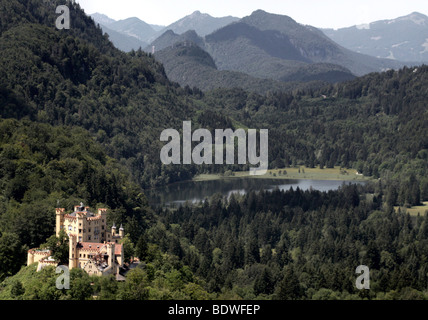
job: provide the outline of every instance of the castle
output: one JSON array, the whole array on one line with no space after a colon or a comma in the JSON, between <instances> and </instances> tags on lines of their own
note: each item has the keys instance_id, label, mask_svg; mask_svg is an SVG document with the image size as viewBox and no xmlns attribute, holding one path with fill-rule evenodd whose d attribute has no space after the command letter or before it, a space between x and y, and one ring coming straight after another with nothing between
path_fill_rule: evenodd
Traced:
<instances>
[{"instance_id":1,"label":"castle","mask_svg":"<svg viewBox=\"0 0 428 320\"><path fill-rule=\"evenodd\" d=\"M110 231L107 230L107 209L100 208L96 214L90 211L89 208L82 204L75 206L72 213L66 214L64 208L56 208L56 236L58 237L61 230L65 230L69 238L69 269L76 268L80 268L86 271L90 275L99 275L99 276L112 274L118 276L120 267L123 267L124 257L123 246L119 242L124 236L124 230L122 225L117 233L114 223ZM50 250L37 248L28 250L27 261L27 266L38 261L38 270L48 265L52 265L56 266L59 263L52 258Z\"/></svg>"}]
</instances>

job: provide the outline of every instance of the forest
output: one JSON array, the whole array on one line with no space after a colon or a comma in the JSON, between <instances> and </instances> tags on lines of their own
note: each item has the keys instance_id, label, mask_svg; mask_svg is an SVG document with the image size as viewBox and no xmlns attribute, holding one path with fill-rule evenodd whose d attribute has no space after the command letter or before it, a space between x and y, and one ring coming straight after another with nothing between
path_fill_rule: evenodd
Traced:
<instances>
[{"instance_id":1,"label":"forest","mask_svg":"<svg viewBox=\"0 0 428 320\"><path fill-rule=\"evenodd\" d=\"M204 92L197 88L181 87L166 77L162 64L141 50L124 53L115 48L77 4L70 5L73 25L68 33L54 29L56 1L44 2L33 0L0 0L0 299L164 299L428 299L428 215L411 216L393 207L410 207L428 200L428 112L428 66L370 74L347 82L290 91L270 91L263 95L236 88ZM330 168L336 166L355 169L374 180L365 186L347 186L328 192L294 190L251 193L226 199L217 194L194 206L187 205L173 209L150 207L144 195L145 189L191 179L197 174L249 169L247 165L163 165L158 157L161 149L160 133L166 128L180 128L183 121L191 121L195 128L269 129L269 169L299 166ZM93 208L106 207L111 211L108 223L123 224L127 234L123 242L126 258L139 257L143 263L129 273L126 281L118 283L111 278L93 278L78 270L72 272L72 291L54 289L55 270L48 268L36 273L35 266L26 266L26 249L45 246L61 252L66 246L56 246L68 240L52 238L56 206L68 208L82 201ZM363 263L371 269L371 291L360 291L355 288L355 268Z\"/></svg>"},{"instance_id":2,"label":"forest","mask_svg":"<svg viewBox=\"0 0 428 320\"><path fill-rule=\"evenodd\" d=\"M325 192L296 190L265 192L251 192L244 196L233 196L227 199L217 194L195 206L182 206L173 210L159 208L155 213L158 219L150 220L135 243L128 235L123 242L127 259L138 256L143 262L128 273L126 281L117 283L114 278L89 276L79 269L73 269L71 275L71 290L56 290L53 284L56 278L53 267L35 273L35 265L23 268L14 276L4 280L0 287L0 299L90 299L161 300L165 299L194 300L260 299L289 300L416 300L427 299L427 281L428 215L414 217L385 205L379 184L371 184L366 186L345 185L336 191ZM370 269L370 290L358 290L355 286L355 268L360 265L367 265ZM0 252L4 253L4 245L11 235L6 232L0 239Z\"/></svg>"}]
</instances>

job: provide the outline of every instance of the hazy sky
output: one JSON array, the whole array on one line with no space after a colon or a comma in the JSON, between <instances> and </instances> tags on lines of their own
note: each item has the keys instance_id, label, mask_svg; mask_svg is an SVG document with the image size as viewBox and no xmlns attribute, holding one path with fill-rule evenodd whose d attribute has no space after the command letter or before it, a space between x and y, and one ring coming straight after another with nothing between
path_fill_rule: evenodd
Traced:
<instances>
[{"instance_id":1,"label":"hazy sky","mask_svg":"<svg viewBox=\"0 0 428 320\"><path fill-rule=\"evenodd\" d=\"M415 11L428 15L428 0L351 0L256 0L123 0L77 0L88 15L97 12L105 14L114 19L118 20L135 16L148 23L154 24L167 25L197 10L218 17L230 15L241 18L250 14L257 9L261 9L271 13L285 14L291 17L299 23L306 24L321 28L331 27L336 28L368 23L376 20L391 19L408 14Z\"/></svg>"}]
</instances>

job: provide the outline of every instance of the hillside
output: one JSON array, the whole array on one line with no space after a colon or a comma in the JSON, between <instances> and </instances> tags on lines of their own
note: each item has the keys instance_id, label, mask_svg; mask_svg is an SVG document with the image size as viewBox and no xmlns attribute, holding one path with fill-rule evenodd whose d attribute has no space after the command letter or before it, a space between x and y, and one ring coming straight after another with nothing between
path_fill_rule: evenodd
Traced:
<instances>
[{"instance_id":1,"label":"hillside","mask_svg":"<svg viewBox=\"0 0 428 320\"><path fill-rule=\"evenodd\" d=\"M27 21L54 21L54 15L34 16L19 1L0 2L6 11L10 8L20 13L22 20L12 18L8 24L3 23L0 38L0 99L2 103L1 114L3 118L28 118L34 121L60 125L80 126L88 130L105 149L108 155L120 161L131 173L136 182L145 188L188 179L200 171L216 172L240 167L233 167L163 166L159 160L159 154L162 144L159 140L160 133L166 128L181 128L183 120L192 120L196 128L202 123L212 130L233 123L247 127L272 129L270 144L270 164L320 163L318 146L325 144L325 151L335 146L336 152L332 154L326 153L325 166L328 162L345 166L369 166L369 174L383 162L367 156L367 146L377 142L367 139L364 147L358 139L351 142L345 129L335 140L346 139L347 143L339 147L331 137L301 138L309 134L314 118L308 115L317 114L318 107L309 107L310 112L299 114L304 124L299 135L296 131L295 112L307 106L299 103L302 92L288 93L271 92L268 96L250 94L237 90L224 96L210 93L206 96L197 90L182 89L167 79L164 67L150 56L142 52L126 54L118 50L104 37L91 18L85 16L78 8L77 4L73 7L74 25L65 38L63 32L38 24L32 24ZM410 75L416 75L422 87L425 73L421 67L420 73L398 73L399 77L391 84L395 91L381 101L379 96L371 95L356 101L353 97L339 100L330 106L330 111L318 120L326 126L337 126L331 119L343 119L337 125L347 127L344 123L351 121L358 126L371 125L363 130L373 132L373 137L377 137L379 115L375 107L368 108L368 117L374 122L363 121L342 115L342 106L353 106L358 110L391 101L389 108L396 108L404 98L402 90L408 86L404 80ZM223 85L229 80L232 87L237 74L218 73L213 67L218 66L207 54L197 48L177 50L182 60L194 67L195 60L200 68ZM369 86L378 91L378 82L366 86L363 78L335 86L337 92L347 91L355 86L356 94L367 91ZM228 97L232 100L233 108L239 108L242 114L221 109ZM419 140L424 136L419 132L409 131L404 137ZM423 92L412 91L410 95L419 101L424 101ZM241 76L249 87L258 85L254 80ZM293 139L276 139L275 136L289 136L293 132ZM36 14L50 11L43 6ZM323 106L329 101L315 100ZM413 112L415 122L421 115ZM320 64L320 69L324 72L329 69ZM298 146L287 141L300 141ZM279 107L290 108L284 113ZM396 131L389 131L392 136L396 136ZM391 114L384 120L389 123ZM412 156L419 151L415 147ZM424 142L417 144L423 149ZM267 122L269 115L275 116ZM327 87L326 92L334 90ZM267 84L263 81L260 88Z\"/></svg>"},{"instance_id":2,"label":"hillside","mask_svg":"<svg viewBox=\"0 0 428 320\"><path fill-rule=\"evenodd\" d=\"M428 62L428 44L427 40L428 36L428 16L415 12L411 13L411 14L391 20L376 21L366 25L354 26L337 30L329 29L322 30L328 37L342 46L351 50L376 57L393 59L413 63L417 63Z\"/></svg>"},{"instance_id":3,"label":"hillside","mask_svg":"<svg viewBox=\"0 0 428 320\"><path fill-rule=\"evenodd\" d=\"M301 78L305 78L309 68L312 75L318 73L318 64L313 62L308 58L302 55L299 50L291 43L289 38L278 31L262 31L243 22L239 22L228 26L206 37L206 43L205 48L212 56L220 70L231 70L243 72L256 77L279 80L284 79L297 81L290 76L297 75ZM324 67L324 72L330 72L338 71L348 74L347 80L354 78L351 72L344 67L333 64ZM329 79L332 83L337 81L334 77ZM325 78L322 74L319 78Z\"/></svg>"},{"instance_id":4,"label":"hillside","mask_svg":"<svg viewBox=\"0 0 428 320\"><path fill-rule=\"evenodd\" d=\"M212 57L219 71L238 72L252 77L287 82L291 82L287 87L296 88L295 83L307 83L313 81L319 81L333 83L354 79L354 74L358 76L372 72L402 67L404 63L387 59L380 59L351 51L340 46L328 38L319 30L310 26L303 26L287 16L277 15L258 10L254 12L249 16L227 25L202 38L197 36L195 32L189 31L181 35L169 30L161 35L147 47L145 51L151 51L154 45L156 53L172 46L177 43L188 41L194 42ZM175 60L171 57L165 58L169 54L165 52L157 55L162 58L161 62L165 64L167 75L172 79L183 85L198 83L201 89L217 87L217 77L204 70L195 78L195 72L188 68L180 68L181 60ZM241 76L236 79L244 82L234 81L233 85L247 89L251 88L246 80ZM184 79L194 79L193 83Z\"/></svg>"},{"instance_id":5,"label":"hillside","mask_svg":"<svg viewBox=\"0 0 428 320\"><path fill-rule=\"evenodd\" d=\"M194 30L188 30L182 34L178 34L172 31L173 30L169 30L165 32L148 46L146 49L147 52L151 52L153 45L156 52L160 51L173 46L178 43L182 43L187 42L195 44L202 48L203 48L204 44L203 38L199 37Z\"/></svg>"},{"instance_id":6,"label":"hillside","mask_svg":"<svg viewBox=\"0 0 428 320\"><path fill-rule=\"evenodd\" d=\"M108 34L109 40L119 49L125 52L129 52L133 50L137 50L140 48L145 48L148 44L144 42L133 36L127 35L123 33L118 32L105 26L100 24L100 26L105 34Z\"/></svg>"},{"instance_id":7,"label":"hillside","mask_svg":"<svg viewBox=\"0 0 428 320\"><path fill-rule=\"evenodd\" d=\"M422 89L428 85L428 66L410 68L382 73L375 73L343 83L332 85L316 90L308 90L292 94L281 92L262 97L239 90L218 90L206 94L204 98L210 111L221 113L243 123L248 127L259 126L269 128L269 154L270 168L280 168L302 164L311 167L318 165L325 167L341 166L355 168L366 176L372 176L384 179L385 187L400 189L395 196L401 193L401 204L405 203L406 194L411 185L417 185L422 198L428 198L427 160L428 138L426 131L428 127L428 115L425 108L428 92ZM420 201L408 200L413 204Z\"/></svg>"},{"instance_id":8,"label":"hillside","mask_svg":"<svg viewBox=\"0 0 428 320\"><path fill-rule=\"evenodd\" d=\"M272 14L259 10L254 12L249 16L242 19L237 23L227 26L211 34L206 37L206 49L213 57L220 69L235 70L245 72L251 72L252 75L265 77L274 72L273 77L279 77L282 72L284 76L294 65L300 66L306 63L321 63L336 64L348 69L355 75L360 76L371 72L380 71L390 68L399 68L405 64L385 59L380 59L356 53L339 46L324 35L321 31L316 28L299 24L289 17L285 16Z\"/></svg>"},{"instance_id":9,"label":"hillside","mask_svg":"<svg viewBox=\"0 0 428 320\"><path fill-rule=\"evenodd\" d=\"M106 149L109 155L122 161L132 173L135 180L143 186L157 185L192 176L193 167L170 167L165 172L159 159L159 151L162 145L159 139L160 134L165 128L174 127L179 128L184 120L192 119L195 111L192 105L191 95L184 95L184 90L169 82L164 72L163 66L141 51L128 55L118 50L102 35L102 31L95 27L93 20L82 13L77 4L70 10L75 16L69 34L40 24L30 24L27 19L15 26L15 21L9 26L2 24L3 31L0 36L0 81L2 106L0 110L2 118L15 117L19 118L26 117L36 121L59 125L81 126L89 130ZM18 1L0 1L3 6L21 6L19 13L25 14L27 9ZM30 21L41 20L56 21L53 15L50 20L49 16L37 17L28 16ZM91 41L83 40L92 35Z\"/></svg>"},{"instance_id":10,"label":"hillside","mask_svg":"<svg viewBox=\"0 0 428 320\"><path fill-rule=\"evenodd\" d=\"M294 79L300 76L303 83L290 81L286 83L285 82L253 77L245 73L233 71L222 70L218 70L211 56L195 44L187 42L184 43L178 42L173 46L155 53L155 58L163 64L169 79L180 84L183 87L187 86L191 88L195 87L205 91L221 88L239 88L260 94L264 94L270 91L290 91L296 89L303 89L309 87L313 88L323 86L324 82L319 81L317 73L313 79L305 78L301 74L295 75Z\"/></svg>"},{"instance_id":11,"label":"hillside","mask_svg":"<svg viewBox=\"0 0 428 320\"><path fill-rule=\"evenodd\" d=\"M95 20L95 22L100 24L101 25L107 26L117 21L111 18L106 15L99 13L94 13L89 15Z\"/></svg>"},{"instance_id":12,"label":"hillside","mask_svg":"<svg viewBox=\"0 0 428 320\"><path fill-rule=\"evenodd\" d=\"M103 14L95 13L90 15L98 25L99 24L104 33L107 33L111 42L115 45L115 47L125 52L129 52L133 50L137 50L140 48L145 48L148 44L148 39L159 30L159 26L150 25L135 17L118 21L114 20Z\"/></svg>"},{"instance_id":13,"label":"hillside","mask_svg":"<svg viewBox=\"0 0 428 320\"><path fill-rule=\"evenodd\" d=\"M152 26L141 20L135 17L131 17L126 19L112 22L107 25L107 27L115 31L138 39L143 42L148 42L151 37L157 32Z\"/></svg>"},{"instance_id":14,"label":"hillside","mask_svg":"<svg viewBox=\"0 0 428 320\"><path fill-rule=\"evenodd\" d=\"M349 81L287 91L274 89L263 95L237 88L222 88L204 92L196 88L182 87L168 79L164 66L151 55L139 50L126 53L117 49L77 4L71 5L72 25L70 30L54 29L55 8L61 1L0 0L0 279L0 299L90 299L94 294L103 299L223 299L425 299L427 290L426 255L428 244L428 216L411 218L393 207L412 207L428 200L428 118L428 66L372 73ZM185 120L191 120L194 129L249 128L269 130L269 168L331 167L352 168L373 179L365 186L345 186L329 192L295 190L251 193L226 199L217 194L195 206L186 205L177 209L149 208L143 189L190 179L199 173L223 173L228 170L249 170L249 165L202 166L194 165L162 165L159 156L161 147L160 134L166 128L180 129ZM69 208L80 200L93 207L105 206L111 209L108 224L123 223L127 234L124 244L128 259L133 253L144 261L143 268L134 269L125 282L118 283L109 278L92 279L76 267L72 273L73 290L66 292L54 289L53 268L48 268L35 275L35 266L21 268L28 248L41 245L53 232L55 207L59 205ZM256 26L267 14L258 12L247 23L239 22L235 35L220 30L210 36L213 43L231 41L235 50L241 49L236 40L252 44L253 59L263 52L257 43L263 42L270 58L288 62L296 76L303 77L298 68L305 68L309 77L315 65L321 74L343 77L349 74L342 67L321 61L314 62L315 57L340 57L340 47L329 42L323 47L317 31L313 30L312 41L296 44L292 34L307 32L291 20L277 17L291 26L272 31L270 25ZM185 67L207 72L223 85L239 75L227 76L212 57L198 46L186 44L164 49ZM360 291L355 288L355 265L368 264L373 275L373 289ZM260 65L273 69L272 60L259 60ZM283 40L275 46L272 34ZM258 29L255 34L241 31ZM243 54L242 61L251 60Z\"/></svg>"},{"instance_id":15,"label":"hillside","mask_svg":"<svg viewBox=\"0 0 428 320\"><path fill-rule=\"evenodd\" d=\"M127 275L127 282L116 282L114 276L90 276L79 268L75 268L70 271L70 290L57 290L55 286L58 275L52 265L36 272L37 264L24 267L15 275L8 278L0 284L0 300L41 300L45 301L74 300L82 301L87 300L195 300L215 299L216 295L204 289L205 282L193 274L190 269L170 254L163 253L153 244L148 250L149 255L146 259L145 267L138 267L132 270ZM152 270L153 274L148 276L147 269Z\"/></svg>"},{"instance_id":16,"label":"hillside","mask_svg":"<svg viewBox=\"0 0 428 320\"><path fill-rule=\"evenodd\" d=\"M132 223L138 222L141 227L152 220L151 211L139 186L132 182L130 173L115 160L109 157L102 146L94 140L89 132L79 127L54 126L32 122L27 120L0 119L0 157L2 165L0 171L0 183L2 187L0 213L0 253L2 257L0 265L0 281L18 271L26 261L25 249L38 247L51 236L55 227L55 213L53 209L59 205L70 208L77 202L84 201L94 207L105 206L112 209L109 222L119 221L128 227L131 237L138 239L142 229L132 227ZM8 241L15 243L10 247L3 247Z\"/></svg>"}]
</instances>

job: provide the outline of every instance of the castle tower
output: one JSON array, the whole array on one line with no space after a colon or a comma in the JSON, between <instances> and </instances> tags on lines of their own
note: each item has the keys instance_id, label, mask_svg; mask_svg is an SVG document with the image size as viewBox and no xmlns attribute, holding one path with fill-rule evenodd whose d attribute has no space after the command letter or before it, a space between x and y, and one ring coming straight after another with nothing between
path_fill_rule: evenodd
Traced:
<instances>
[{"instance_id":1,"label":"castle tower","mask_svg":"<svg viewBox=\"0 0 428 320\"><path fill-rule=\"evenodd\" d=\"M113 268L114 267L115 259L115 244L113 243L108 243L106 244L107 246L108 264L110 266Z\"/></svg>"},{"instance_id":2,"label":"castle tower","mask_svg":"<svg viewBox=\"0 0 428 320\"><path fill-rule=\"evenodd\" d=\"M78 267L78 259L77 244L76 235L74 235L70 234L69 239L69 269L70 269Z\"/></svg>"},{"instance_id":3,"label":"castle tower","mask_svg":"<svg viewBox=\"0 0 428 320\"><path fill-rule=\"evenodd\" d=\"M29 250L27 253L27 266L28 266L34 263L34 254Z\"/></svg>"},{"instance_id":4,"label":"castle tower","mask_svg":"<svg viewBox=\"0 0 428 320\"><path fill-rule=\"evenodd\" d=\"M111 233L112 237L116 236L116 227L114 223L113 224L113 225L111 229Z\"/></svg>"},{"instance_id":5,"label":"castle tower","mask_svg":"<svg viewBox=\"0 0 428 320\"><path fill-rule=\"evenodd\" d=\"M119 234L120 238L122 238L123 240L124 234L124 229L122 225L122 223L119 229Z\"/></svg>"},{"instance_id":6,"label":"castle tower","mask_svg":"<svg viewBox=\"0 0 428 320\"><path fill-rule=\"evenodd\" d=\"M63 208L56 208L56 235L58 238L61 228L63 227L64 223L65 209Z\"/></svg>"}]
</instances>

